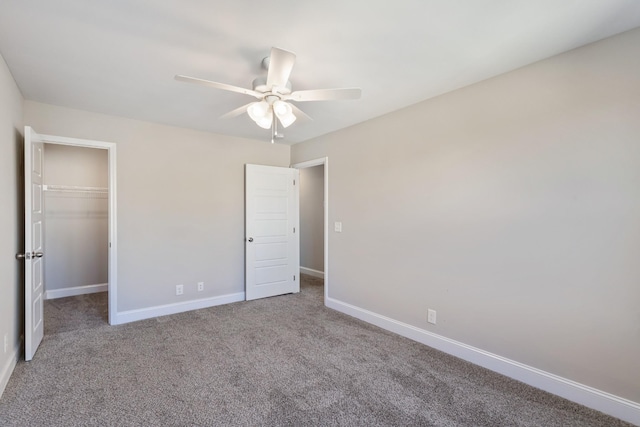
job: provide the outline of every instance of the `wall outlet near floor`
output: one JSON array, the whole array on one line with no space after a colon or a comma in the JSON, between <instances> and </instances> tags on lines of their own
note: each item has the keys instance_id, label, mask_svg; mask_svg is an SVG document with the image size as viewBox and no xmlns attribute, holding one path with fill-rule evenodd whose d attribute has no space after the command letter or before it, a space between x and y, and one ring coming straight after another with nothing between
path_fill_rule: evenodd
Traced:
<instances>
[{"instance_id":1,"label":"wall outlet near floor","mask_svg":"<svg viewBox=\"0 0 640 427\"><path fill-rule=\"evenodd\" d=\"M335 222L334 225L334 231L337 232L342 232L342 222Z\"/></svg>"},{"instance_id":2,"label":"wall outlet near floor","mask_svg":"<svg viewBox=\"0 0 640 427\"><path fill-rule=\"evenodd\" d=\"M197 289L199 292L204 290L204 282L198 282L197 285Z\"/></svg>"},{"instance_id":3,"label":"wall outlet near floor","mask_svg":"<svg viewBox=\"0 0 640 427\"><path fill-rule=\"evenodd\" d=\"M428 313L427 318L428 323L436 324L436 311L431 309L428 309Z\"/></svg>"},{"instance_id":4,"label":"wall outlet near floor","mask_svg":"<svg viewBox=\"0 0 640 427\"><path fill-rule=\"evenodd\" d=\"M4 342L3 346L4 348L4 353L6 353L8 349L8 335L6 332L4 335L3 343Z\"/></svg>"},{"instance_id":5,"label":"wall outlet near floor","mask_svg":"<svg viewBox=\"0 0 640 427\"><path fill-rule=\"evenodd\" d=\"M180 285L176 285L176 295L182 295L184 290L184 289L182 284L178 284Z\"/></svg>"}]
</instances>

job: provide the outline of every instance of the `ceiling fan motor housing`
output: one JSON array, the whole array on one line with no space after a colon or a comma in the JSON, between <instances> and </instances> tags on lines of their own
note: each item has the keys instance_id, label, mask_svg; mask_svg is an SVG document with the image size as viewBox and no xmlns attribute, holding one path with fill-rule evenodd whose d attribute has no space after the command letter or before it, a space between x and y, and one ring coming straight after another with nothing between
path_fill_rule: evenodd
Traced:
<instances>
[{"instance_id":1,"label":"ceiling fan motor housing","mask_svg":"<svg viewBox=\"0 0 640 427\"><path fill-rule=\"evenodd\" d=\"M254 91L262 93L272 92L276 92L278 94L285 95L289 95L292 91L292 86L290 81L287 81L285 87L277 87L269 88L266 83L267 81L266 77L259 77L254 79L252 85Z\"/></svg>"}]
</instances>

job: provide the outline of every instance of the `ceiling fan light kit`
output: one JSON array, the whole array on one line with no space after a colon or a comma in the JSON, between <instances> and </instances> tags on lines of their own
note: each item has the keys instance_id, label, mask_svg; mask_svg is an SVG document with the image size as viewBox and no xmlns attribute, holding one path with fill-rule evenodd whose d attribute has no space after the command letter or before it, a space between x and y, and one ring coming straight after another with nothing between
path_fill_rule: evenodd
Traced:
<instances>
[{"instance_id":1,"label":"ceiling fan light kit","mask_svg":"<svg viewBox=\"0 0 640 427\"><path fill-rule=\"evenodd\" d=\"M256 102L249 105L247 112L251 119L259 126L265 129L270 129L272 125L273 117L273 113L269 104L264 101Z\"/></svg>"},{"instance_id":2,"label":"ceiling fan light kit","mask_svg":"<svg viewBox=\"0 0 640 427\"><path fill-rule=\"evenodd\" d=\"M291 105L283 101L278 100L273 103L273 109L275 114L278 118L284 128L286 128L295 122L297 118L293 113Z\"/></svg>"},{"instance_id":3,"label":"ceiling fan light kit","mask_svg":"<svg viewBox=\"0 0 640 427\"><path fill-rule=\"evenodd\" d=\"M362 91L358 88L330 89L308 90L292 92L292 87L289 78L295 62L296 55L288 51L273 47L270 56L263 59L262 64L263 68L267 69L267 77L257 77L252 83L253 90L216 82L180 75L175 76L176 80L192 83L253 96L259 100L236 109L222 116L224 118L236 117L246 111L250 118L261 128L272 130L271 142L283 136L276 131L278 120L285 129L295 122L298 117L309 119L307 115L289 101L303 102L308 101L359 99Z\"/></svg>"},{"instance_id":4,"label":"ceiling fan light kit","mask_svg":"<svg viewBox=\"0 0 640 427\"><path fill-rule=\"evenodd\" d=\"M276 116L284 128L290 126L296 119L291 105L281 100L277 97L273 95L269 96L266 96L264 100L252 103L247 108L247 112L251 119L259 126L266 129L271 129L275 115Z\"/></svg>"}]
</instances>

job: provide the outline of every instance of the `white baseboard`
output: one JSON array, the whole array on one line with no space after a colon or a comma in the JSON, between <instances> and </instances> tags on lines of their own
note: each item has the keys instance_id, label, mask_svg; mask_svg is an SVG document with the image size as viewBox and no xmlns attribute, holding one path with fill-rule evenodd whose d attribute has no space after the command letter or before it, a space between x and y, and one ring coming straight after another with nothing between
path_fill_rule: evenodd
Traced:
<instances>
[{"instance_id":1,"label":"white baseboard","mask_svg":"<svg viewBox=\"0 0 640 427\"><path fill-rule=\"evenodd\" d=\"M0 397L1 397L7 385L19 358L20 354L21 346L21 342L13 351L10 358L7 361L0 372Z\"/></svg>"},{"instance_id":2,"label":"white baseboard","mask_svg":"<svg viewBox=\"0 0 640 427\"><path fill-rule=\"evenodd\" d=\"M324 279L324 272L304 267L300 267L300 273L302 274L306 274L311 276L320 278Z\"/></svg>"},{"instance_id":3,"label":"white baseboard","mask_svg":"<svg viewBox=\"0 0 640 427\"><path fill-rule=\"evenodd\" d=\"M98 284L90 285L49 290L45 291L45 295L44 296L45 300L87 294L95 293L100 292L104 292L108 290L108 283Z\"/></svg>"},{"instance_id":4,"label":"white baseboard","mask_svg":"<svg viewBox=\"0 0 640 427\"><path fill-rule=\"evenodd\" d=\"M475 364L559 396L634 424L640 425L640 403L631 401L538 369L430 332L426 330L418 328L332 298L326 298L326 306L405 337L437 349Z\"/></svg>"},{"instance_id":5,"label":"white baseboard","mask_svg":"<svg viewBox=\"0 0 640 427\"><path fill-rule=\"evenodd\" d=\"M200 309L236 302L245 301L245 292L236 293L195 300L180 302L164 305L126 311L117 313L115 321L111 324L122 324L162 316Z\"/></svg>"}]
</instances>

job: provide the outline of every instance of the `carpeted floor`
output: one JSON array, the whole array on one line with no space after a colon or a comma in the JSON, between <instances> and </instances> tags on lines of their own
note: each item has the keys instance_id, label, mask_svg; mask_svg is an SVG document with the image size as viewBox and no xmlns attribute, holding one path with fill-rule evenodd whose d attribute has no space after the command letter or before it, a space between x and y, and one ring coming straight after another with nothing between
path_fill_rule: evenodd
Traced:
<instances>
[{"instance_id":1,"label":"carpeted floor","mask_svg":"<svg viewBox=\"0 0 640 427\"><path fill-rule=\"evenodd\" d=\"M46 301L45 307L46 335L32 363L19 362L0 402L0 426L333 426L626 426L630 425L460 360L324 307L322 302L323 282L304 276L301 293L226 305L113 327L108 325L106 293Z\"/></svg>"}]
</instances>

